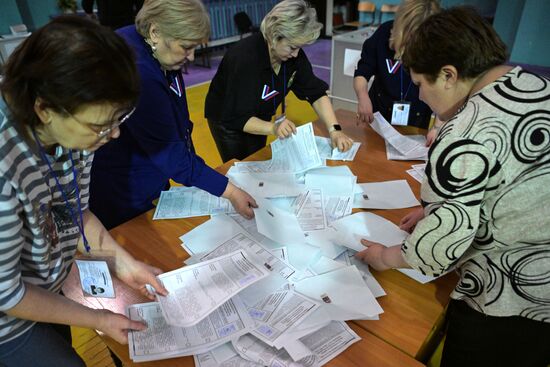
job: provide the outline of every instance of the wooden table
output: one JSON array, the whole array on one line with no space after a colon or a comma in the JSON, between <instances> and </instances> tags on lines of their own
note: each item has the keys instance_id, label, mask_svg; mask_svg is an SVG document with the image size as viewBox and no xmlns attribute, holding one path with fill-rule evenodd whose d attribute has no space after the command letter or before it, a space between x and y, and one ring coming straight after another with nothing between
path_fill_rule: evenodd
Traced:
<instances>
[{"instance_id":1,"label":"wooden table","mask_svg":"<svg viewBox=\"0 0 550 367\"><path fill-rule=\"evenodd\" d=\"M379 321L355 321L349 324L363 339L329 362L328 366L422 366L414 357L421 355L424 342L431 332L449 299L450 292L456 283L456 276L450 274L429 284L422 285L394 270L373 273L388 295L378 299L384 311ZM153 209L111 230L113 237L136 258L168 271L181 267L188 255L182 248L178 237L206 221L208 217L153 221ZM383 141L370 127L355 125L355 113L338 110L337 116L346 133L355 140L363 143L353 162L329 162L330 165L348 164L361 183L406 178L414 193L419 197L420 184L406 174L405 170L410 168L411 162L387 161ZM76 272L74 268L63 289L68 297L94 308L104 308L123 313L125 305L146 301L115 279L117 299L83 298ZM128 347L117 343L108 337L103 336L106 343L126 366L134 365L128 357ZM135 364L141 366L193 366L193 361L190 356L171 360ZM375 210L371 211L396 223L412 209L397 210ZM267 146L246 160L264 160L270 158L270 150ZM327 132L315 124L316 134L326 136ZM218 170L224 173L234 162L228 162ZM412 133L418 133L419 129L407 129Z\"/></svg>"}]
</instances>

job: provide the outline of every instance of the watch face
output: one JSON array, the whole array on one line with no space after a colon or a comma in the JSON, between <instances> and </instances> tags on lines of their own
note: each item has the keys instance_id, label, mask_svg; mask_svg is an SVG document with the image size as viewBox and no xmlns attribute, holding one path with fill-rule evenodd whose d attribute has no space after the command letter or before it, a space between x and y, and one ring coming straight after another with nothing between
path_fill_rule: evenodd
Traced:
<instances>
[{"instance_id":1,"label":"watch face","mask_svg":"<svg viewBox=\"0 0 550 367\"><path fill-rule=\"evenodd\" d=\"M338 124L334 124L333 126L336 131L341 131L342 129L340 125Z\"/></svg>"}]
</instances>

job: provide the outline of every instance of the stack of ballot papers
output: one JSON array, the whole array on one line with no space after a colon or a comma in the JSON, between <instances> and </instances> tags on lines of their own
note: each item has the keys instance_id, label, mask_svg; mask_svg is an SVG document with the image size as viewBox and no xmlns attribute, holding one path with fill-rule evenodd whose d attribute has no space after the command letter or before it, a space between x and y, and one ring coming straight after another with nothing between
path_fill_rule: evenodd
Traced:
<instances>
[{"instance_id":1,"label":"stack of ballot papers","mask_svg":"<svg viewBox=\"0 0 550 367\"><path fill-rule=\"evenodd\" d=\"M361 339L344 322L350 320L377 320L384 311L376 299L387 294L371 273L368 266L354 256L365 248L359 241L363 238L389 246L402 244L408 234L383 218L368 212L352 214L352 208L379 209L409 208L420 205L406 180L360 183L348 166L325 166L325 159L353 160L361 144L355 143L349 152L342 153L330 147L330 139L314 137L312 123L297 127L296 135L272 143L272 160L260 162L237 162L227 171L230 181L253 196L258 205L253 219L247 219L235 213L229 201L211 195L196 188L178 187L162 193L153 219L168 219L211 214L210 219L180 237L183 249L190 255L182 268L158 276L169 292L168 297L157 296L155 302L127 306L130 319L144 321L149 326L145 331L129 331L130 357L137 362L193 355L197 366L210 367L229 366L321 366ZM424 150L422 144L401 135L378 115L372 126L400 156L410 157ZM422 283L433 280L412 269L399 270ZM417 173L425 167L416 164L413 168Z\"/></svg>"},{"instance_id":2,"label":"stack of ballot papers","mask_svg":"<svg viewBox=\"0 0 550 367\"><path fill-rule=\"evenodd\" d=\"M428 147L425 146L425 137L421 136L405 136L401 134L378 112L376 112L371 126L386 142L386 146L387 158L390 160L427 160Z\"/></svg>"}]
</instances>

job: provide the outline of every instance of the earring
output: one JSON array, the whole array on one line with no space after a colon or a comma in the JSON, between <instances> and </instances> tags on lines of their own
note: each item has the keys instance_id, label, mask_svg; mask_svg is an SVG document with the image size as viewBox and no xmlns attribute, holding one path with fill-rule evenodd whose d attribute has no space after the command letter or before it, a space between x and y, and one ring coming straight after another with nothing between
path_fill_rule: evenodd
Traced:
<instances>
[{"instance_id":1,"label":"earring","mask_svg":"<svg viewBox=\"0 0 550 367\"><path fill-rule=\"evenodd\" d=\"M155 52L156 52L157 48L155 44L152 44L151 47L152 51Z\"/></svg>"}]
</instances>

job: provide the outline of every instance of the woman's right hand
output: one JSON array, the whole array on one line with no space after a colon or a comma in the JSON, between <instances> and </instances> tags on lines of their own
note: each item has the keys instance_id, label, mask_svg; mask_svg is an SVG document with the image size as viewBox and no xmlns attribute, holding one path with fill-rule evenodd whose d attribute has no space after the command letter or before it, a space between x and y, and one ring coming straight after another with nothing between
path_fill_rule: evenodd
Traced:
<instances>
[{"instance_id":1,"label":"woman's right hand","mask_svg":"<svg viewBox=\"0 0 550 367\"><path fill-rule=\"evenodd\" d=\"M372 103L368 95L365 95L365 96L358 99L357 116L357 118L358 122L367 123L371 124L370 123L374 120Z\"/></svg>"},{"instance_id":2,"label":"woman's right hand","mask_svg":"<svg viewBox=\"0 0 550 367\"><path fill-rule=\"evenodd\" d=\"M131 320L124 315L115 313L108 310L103 309L101 310L97 310L98 314L98 321L99 325L96 327L98 331L102 332L116 341L121 344L128 344L128 330L136 330L140 331L144 330L148 327L145 323Z\"/></svg>"},{"instance_id":3,"label":"woman's right hand","mask_svg":"<svg viewBox=\"0 0 550 367\"><path fill-rule=\"evenodd\" d=\"M416 225L420 220L424 218L424 210L422 207L415 209L411 212L402 218L398 227L402 230L412 233Z\"/></svg>"},{"instance_id":4,"label":"woman's right hand","mask_svg":"<svg viewBox=\"0 0 550 367\"><path fill-rule=\"evenodd\" d=\"M295 124L291 121L285 118L282 122L273 124L273 134L277 136L278 138L283 139L288 137L292 134L296 134L296 128Z\"/></svg>"}]
</instances>

